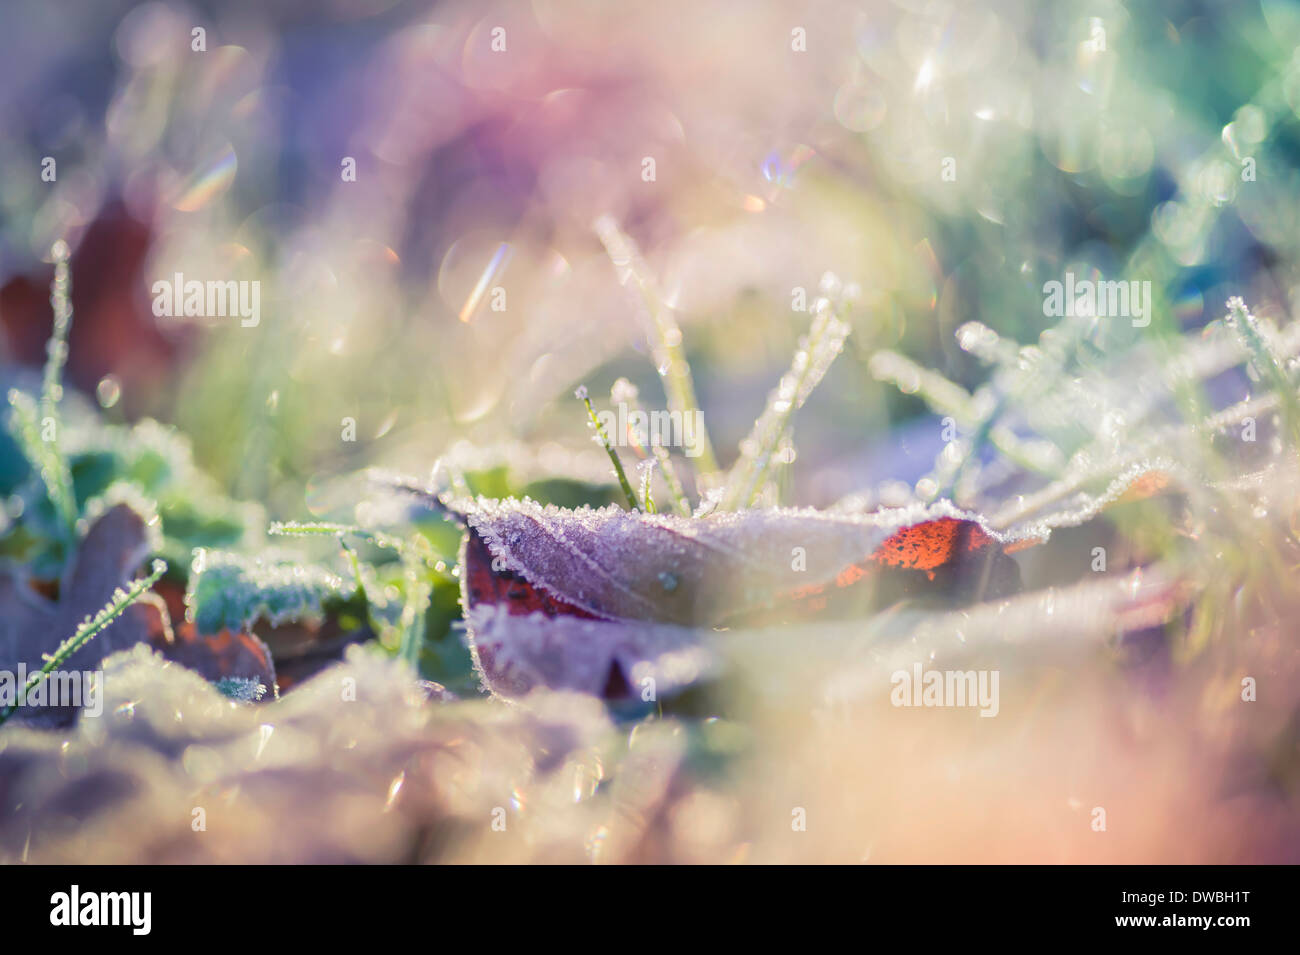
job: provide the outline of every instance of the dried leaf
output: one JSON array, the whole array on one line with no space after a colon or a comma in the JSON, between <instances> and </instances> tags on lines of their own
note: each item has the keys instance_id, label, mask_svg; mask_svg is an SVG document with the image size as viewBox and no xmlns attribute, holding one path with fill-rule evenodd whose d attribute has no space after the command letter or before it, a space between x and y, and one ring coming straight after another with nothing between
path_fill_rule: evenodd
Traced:
<instances>
[{"instance_id":1,"label":"dried leaf","mask_svg":"<svg viewBox=\"0 0 1300 955\"><path fill-rule=\"evenodd\" d=\"M560 615L576 610L605 619L632 619L684 624L715 625L736 614L771 605L795 591L831 583L848 568L867 562L883 543L899 530L943 518L950 532L969 524L980 536L969 541L1000 545L1006 538L984 527L978 518L944 504L884 511L859 516L790 509L749 510L694 519L632 513L615 508L564 510L526 500L480 501L461 505L472 533L483 540L484 552L467 545L466 558L485 552L491 559L494 573L505 571L543 593L529 598L521 612L548 611L535 603L549 597ZM938 556L910 566L929 571L958 553L951 544ZM469 608L485 599L467 586L466 603ZM482 579L474 565L462 577L467 584Z\"/></svg>"},{"instance_id":2,"label":"dried leaf","mask_svg":"<svg viewBox=\"0 0 1300 955\"><path fill-rule=\"evenodd\" d=\"M487 689L506 698L519 698L538 687L582 692L613 700L633 697L652 700L690 684L713 670L716 663L710 650L702 645L703 631L694 628L638 621L607 621L566 616L549 618L537 612L524 616L511 614L507 608L484 605L472 609L467 620L474 637L474 661Z\"/></svg>"},{"instance_id":3,"label":"dried leaf","mask_svg":"<svg viewBox=\"0 0 1300 955\"><path fill-rule=\"evenodd\" d=\"M176 628L173 640L156 637L149 642L169 659L197 672L211 682L216 683L222 680L244 680L265 686L272 697L277 684L276 672L270 651L262 640L249 632L224 629L213 635L201 635L193 624L187 622Z\"/></svg>"},{"instance_id":4,"label":"dried leaf","mask_svg":"<svg viewBox=\"0 0 1300 955\"><path fill-rule=\"evenodd\" d=\"M472 652L487 689L514 698L539 685L580 690L613 699L636 693L646 677L654 680L657 692L668 693L690 683L712 667L709 628L720 624L764 622L754 615L774 609L798 618L825 611L831 591L860 588L888 577L892 599L911 595L918 580L965 598L1002 595L1019 589L1018 568L1001 548L1006 539L946 504L851 516L808 510L748 510L692 519L629 512L616 508L565 510L528 501L479 501L454 504L469 525L461 557L462 592Z\"/></svg>"},{"instance_id":5,"label":"dried leaf","mask_svg":"<svg viewBox=\"0 0 1300 955\"><path fill-rule=\"evenodd\" d=\"M44 665L43 655L51 653L88 617L109 602L118 588L126 588L148 555L149 540L144 520L127 505L118 505L109 509L91 525L59 587L57 602L39 594L23 571L9 567L0 569L0 668L15 672L21 662L30 673ZM106 655L151 639L166 639L168 628L166 611L160 600L144 599L126 609L120 617L65 662L63 670L92 671ZM20 710L17 718L65 723L75 715L72 709L48 707L41 712Z\"/></svg>"}]
</instances>

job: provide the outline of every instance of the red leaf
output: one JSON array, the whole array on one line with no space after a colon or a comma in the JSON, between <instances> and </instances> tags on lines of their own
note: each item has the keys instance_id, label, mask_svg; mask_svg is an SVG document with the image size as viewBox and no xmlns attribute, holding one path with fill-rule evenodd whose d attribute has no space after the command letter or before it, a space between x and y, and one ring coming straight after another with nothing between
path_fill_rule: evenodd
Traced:
<instances>
[{"instance_id":1,"label":"red leaf","mask_svg":"<svg viewBox=\"0 0 1300 955\"><path fill-rule=\"evenodd\" d=\"M212 635L199 635L193 623L185 622L176 628L172 640L167 640L165 635L158 635L151 639L151 644L169 659L197 672L211 682L229 678L240 678L263 684L271 695L275 693L276 675L270 651L258 637L250 633L224 630Z\"/></svg>"},{"instance_id":2,"label":"red leaf","mask_svg":"<svg viewBox=\"0 0 1300 955\"><path fill-rule=\"evenodd\" d=\"M467 532L460 559L463 589L467 608L484 604L504 606L510 615L524 615L539 611L548 618L562 615L590 618L595 616L562 600L533 585L521 575L493 565L493 559L481 535L471 527Z\"/></svg>"},{"instance_id":3,"label":"red leaf","mask_svg":"<svg viewBox=\"0 0 1300 955\"><path fill-rule=\"evenodd\" d=\"M905 568L932 571L955 560L965 553L978 551L987 547L998 546L996 541L974 521L943 517L901 529L885 540L870 557L876 563Z\"/></svg>"},{"instance_id":4,"label":"red leaf","mask_svg":"<svg viewBox=\"0 0 1300 955\"><path fill-rule=\"evenodd\" d=\"M459 505L468 525L461 556L462 599L475 658L488 689L514 697L538 684L615 696L637 691L637 680L646 676L675 685L663 660L676 659L711 626L738 622L773 609L803 618L825 610L831 592L873 592L882 578L889 584L882 591L894 600L923 588L970 598L1004 595L1018 588L1018 569L1003 551L1003 542L974 519L943 505L856 516L805 510L753 510L694 519L626 512L614 507L568 511L528 501L481 501Z\"/></svg>"}]
</instances>

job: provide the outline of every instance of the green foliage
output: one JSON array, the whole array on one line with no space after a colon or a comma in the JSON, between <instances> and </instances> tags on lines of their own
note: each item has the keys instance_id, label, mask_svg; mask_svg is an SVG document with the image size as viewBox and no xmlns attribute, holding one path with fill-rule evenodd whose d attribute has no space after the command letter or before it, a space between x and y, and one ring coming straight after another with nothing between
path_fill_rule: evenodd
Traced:
<instances>
[{"instance_id":1,"label":"green foliage","mask_svg":"<svg viewBox=\"0 0 1300 955\"><path fill-rule=\"evenodd\" d=\"M0 491L10 496L10 519L0 532L0 554L26 562L37 579L58 578L74 549L80 523L116 501L128 500L137 511L150 517L154 554L176 568L185 567L195 547L233 548L259 539L264 519L258 506L233 502L212 481L195 467L190 443L173 429L147 419L132 426L110 426L93 414L67 414L62 379L72 315L67 245L59 241L53 251L56 267L50 294L54 320L39 399L15 387L8 394L10 409L0 447Z\"/></svg>"},{"instance_id":2,"label":"green foliage","mask_svg":"<svg viewBox=\"0 0 1300 955\"><path fill-rule=\"evenodd\" d=\"M195 465L190 441L173 429L147 418L130 427L108 426L71 429L69 437L71 467L78 500L84 503L105 492L114 483L132 484L145 496L155 501L162 525L163 553L173 559L186 562L195 547L235 548L260 544L265 518L259 505L231 500Z\"/></svg>"},{"instance_id":3,"label":"green foliage","mask_svg":"<svg viewBox=\"0 0 1300 955\"><path fill-rule=\"evenodd\" d=\"M741 443L740 456L729 472L719 507L725 511L750 507L762 490L770 473L770 463L782 438L788 434L792 417L820 382L839 353L851 328L841 316L857 295L854 289L845 291L833 275L827 275L822 282L823 295L813 306L814 315L808 335L800 341L790 368L770 395L764 410L756 421L748 438Z\"/></svg>"},{"instance_id":4,"label":"green foliage","mask_svg":"<svg viewBox=\"0 0 1300 955\"><path fill-rule=\"evenodd\" d=\"M388 549L399 555L407 550L409 544L401 539L382 532L334 522L289 522L273 522L267 531L274 536L299 536L303 537L326 536L342 538L352 536L372 543L379 547Z\"/></svg>"},{"instance_id":5,"label":"green foliage","mask_svg":"<svg viewBox=\"0 0 1300 955\"><path fill-rule=\"evenodd\" d=\"M72 537L63 513L72 511L73 523L87 516L95 502L111 494L119 498L129 491L138 510L157 514L157 554L177 569L187 566L194 547L232 548L258 545L265 520L259 505L231 500L194 464L189 441L174 430L148 418L132 426L108 425L92 418L64 424L64 440L58 444L41 440L41 428L35 418L36 402L27 394L13 390L7 434L26 461L25 476L11 489L22 509L0 540L0 552L32 564L36 577L56 577L68 555ZM66 470L67 480L51 477Z\"/></svg>"},{"instance_id":6,"label":"green foliage","mask_svg":"<svg viewBox=\"0 0 1300 955\"><path fill-rule=\"evenodd\" d=\"M634 511L640 510L636 496L629 482L621 462L603 425L598 418L584 385L575 391L575 396L584 403L589 419L589 426L595 430L597 438L612 463L614 473L630 509Z\"/></svg>"},{"instance_id":7,"label":"green foliage","mask_svg":"<svg viewBox=\"0 0 1300 955\"><path fill-rule=\"evenodd\" d=\"M514 496L526 496L545 504L553 504L558 507L575 509L584 506L599 507L624 500L620 491L612 485L587 482L568 478L557 477L534 481L519 485L514 492ZM452 526L439 521L442 529ZM435 528L421 528L428 533Z\"/></svg>"},{"instance_id":8,"label":"green foliage","mask_svg":"<svg viewBox=\"0 0 1300 955\"><path fill-rule=\"evenodd\" d=\"M603 215L593 225L609 256L622 284L635 286L640 296L642 308L636 312L643 324L657 370L663 380L669 408L684 415L696 412L699 406L690 365L685 354L683 336L671 309L667 305L655 279L632 238L620 229L614 219ZM706 428L701 427L698 437L700 449L698 461L700 472L707 480L717 469L715 454Z\"/></svg>"},{"instance_id":9,"label":"green foliage","mask_svg":"<svg viewBox=\"0 0 1300 955\"><path fill-rule=\"evenodd\" d=\"M299 556L268 552L255 556L199 548L196 552L186 597L187 615L202 633L214 633L224 629L246 629L261 618L276 626L284 622L322 618L328 602L346 600L354 594L355 587L324 566L303 562Z\"/></svg>"},{"instance_id":10,"label":"green foliage","mask_svg":"<svg viewBox=\"0 0 1300 955\"><path fill-rule=\"evenodd\" d=\"M658 512L654 502L653 496L652 479L654 467L657 462L653 459L648 459L640 463L639 468L641 474L640 489L642 507L647 513L654 514Z\"/></svg>"},{"instance_id":11,"label":"green foliage","mask_svg":"<svg viewBox=\"0 0 1300 955\"><path fill-rule=\"evenodd\" d=\"M691 510L671 456L662 443L651 440L649 449L635 443L634 450L643 458L651 454L661 472L675 511L682 516L690 516ZM646 414L640 404L638 389L625 378L619 378L611 389L611 402L616 405L625 404L628 414ZM650 503L650 486L648 470L643 476L643 499ZM639 442L639 437L633 428L628 438L634 442Z\"/></svg>"},{"instance_id":12,"label":"green foliage","mask_svg":"<svg viewBox=\"0 0 1300 955\"><path fill-rule=\"evenodd\" d=\"M428 619L434 590L438 582L455 584L428 538L418 531L403 539L378 531L331 522L277 522L271 526L270 533L279 536L336 536L353 573L356 592L365 599L369 626L377 633L381 644L393 651L419 671L428 636ZM363 559L347 541L350 536L398 558L398 572L393 574L393 565L385 561L380 565ZM449 619L438 626L435 635L445 634L449 627Z\"/></svg>"},{"instance_id":13,"label":"green foliage","mask_svg":"<svg viewBox=\"0 0 1300 955\"><path fill-rule=\"evenodd\" d=\"M67 460L60 452L57 440L57 419L46 417L44 424L41 419L41 410L32 397L14 388L7 394L11 410L9 424L10 434L29 462L32 470L39 478L44 491L57 519L52 522L51 533L56 539L65 544L73 538L77 512Z\"/></svg>"},{"instance_id":14,"label":"green foliage","mask_svg":"<svg viewBox=\"0 0 1300 955\"><path fill-rule=\"evenodd\" d=\"M1243 347L1250 357L1250 366L1269 391L1278 397L1281 411L1291 440L1300 448L1300 402L1297 398L1296 387L1275 348L1267 338L1259 320L1249 311L1241 298L1235 297L1227 302L1228 311L1227 324L1236 334Z\"/></svg>"}]
</instances>

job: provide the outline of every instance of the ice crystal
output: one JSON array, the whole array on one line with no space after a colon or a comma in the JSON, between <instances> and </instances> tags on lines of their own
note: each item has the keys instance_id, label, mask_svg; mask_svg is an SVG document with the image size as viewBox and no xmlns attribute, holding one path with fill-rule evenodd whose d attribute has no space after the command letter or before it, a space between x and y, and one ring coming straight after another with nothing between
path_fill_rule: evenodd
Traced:
<instances>
[{"instance_id":1,"label":"ice crystal","mask_svg":"<svg viewBox=\"0 0 1300 955\"><path fill-rule=\"evenodd\" d=\"M787 436L792 416L804 403L841 351L851 328L837 313L845 310L852 300L850 296L842 296L836 303L825 297L819 298L813 307L814 315L809 332L800 342L790 368L770 394L766 405L749 435L741 444L739 458L728 475L720 507L729 510L751 506L768 478L771 460L783 438ZM834 277L829 275L823 281L824 287L832 287Z\"/></svg>"},{"instance_id":2,"label":"ice crystal","mask_svg":"<svg viewBox=\"0 0 1300 955\"><path fill-rule=\"evenodd\" d=\"M632 513L613 506L572 510L543 506L529 500L463 502L468 522L502 566L567 602L601 617L681 623L716 622L738 612L768 604L777 594L830 581L846 567L865 559L894 530L943 516L980 522L978 516L958 510L947 501L856 516L806 509L752 509L692 518ZM792 570L792 556L799 548L805 557L800 570ZM989 530L999 541L1012 538ZM676 583L664 586L665 573Z\"/></svg>"},{"instance_id":3,"label":"ice crystal","mask_svg":"<svg viewBox=\"0 0 1300 955\"><path fill-rule=\"evenodd\" d=\"M593 225L611 260L622 284L635 286L641 295L642 307L637 313L643 322L657 371L663 380L669 408L684 415L696 412L698 407L693 377L685 353L681 330L658 288L657 283L630 236L623 232L611 216L605 215L598 218ZM697 462L705 479L717 469L713 448L706 429L702 425L697 436L700 451Z\"/></svg>"},{"instance_id":4,"label":"ice crystal","mask_svg":"<svg viewBox=\"0 0 1300 955\"><path fill-rule=\"evenodd\" d=\"M201 633L214 633L224 629L246 629L257 619L264 619L273 624L322 616L324 601L348 598L354 591L354 586L323 566L302 563L297 557L269 553L255 557L220 551L200 549L195 552L193 570L186 596L187 614L195 623Z\"/></svg>"},{"instance_id":5,"label":"ice crystal","mask_svg":"<svg viewBox=\"0 0 1300 955\"><path fill-rule=\"evenodd\" d=\"M260 702L267 692L266 685L255 680L237 677L230 677L215 681L213 685L223 695L238 702L247 703Z\"/></svg>"},{"instance_id":6,"label":"ice crystal","mask_svg":"<svg viewBox=\"0 0 1300 955\"><path fill-rule=\"evenodd\" d=\"M45 664L28 678L25 689L28 694L49 674L64 665L69 658L93 639L152 588L168 567L161 561L154 561L150 574L136 581L128 588L117 588L104 607L95 614L86 616L80 626L51 653L45 655ZM9 718L16 709L16 704L11 704L0 710L0 724Z\"/></svg>"}]
</instances>

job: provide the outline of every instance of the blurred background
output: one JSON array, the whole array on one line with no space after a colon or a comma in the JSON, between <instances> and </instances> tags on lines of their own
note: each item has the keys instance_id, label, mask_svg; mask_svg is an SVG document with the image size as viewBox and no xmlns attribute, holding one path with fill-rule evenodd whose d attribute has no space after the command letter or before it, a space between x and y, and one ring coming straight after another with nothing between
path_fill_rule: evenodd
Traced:
<instances>
[{"instance_id":1,"label":"blurred background","mask_svg":"<svg viewBox=\"0 0 1300 955\"><path fill-rule=\"evenodd\" d=\"M607 215L638 243L665 303L675 310L719 457L728 464L808 324L795 306L827 270L863 289L847 351L801 415L787 498L819 506L886 480L916 481L943 447L938 421L918 398L874 379L868 360L891 347L969 387L985 375L953 334L973 319L1024 345L1045 331L1042 284L1064 274L1152 280L1157 298L1152 334L1185 332L1218 317L1227 294L1244 294L1261 316L1289 316L1295 289L1300 10L1286 2L817 2L756 4L725 0L614 4L580 0L487 3L360 0L140 4L104 2L7 3L0 11L0 318L6 367L39 366L49 330L50 243L66 236L74 249L70 382L118 421L153 415L192 436L198 463L236 496L264 501L275 517L335 514L357 500L337 479L371 463L421 473L458 441L530 475L608 476L571 393L581 383L603 397L617 376L631 377L651 407L664 402L633 292L622 284L592 223ZM178 272L199 279L261 281L261 323L153 316L150 286ZM1101 322L1087 334L1097 356L1128 346L1142 330ZM343 441L344 419L356 420L356 441Z\"/></svg>"},{"instance_id":2,"label":"blurred background","mask_svg":"<svg viewBox=\"0 0 1300 955\"><path fill-rule=\"evenodd\" d=\"M720 464L729 465L806 333L824 273L859 289L846 347L802 412L778 466L783 503L859 508L949 497L1005 528L1107 490L1109 480L1161 455L1188 467L1165 498L1083 517L1019 559L1025 595L944 612L920 604L808 629L713 634L729 675L698 715L688 706L617 727L594 701L556 695L543 724L587 723L567 757L526 711L482 702L403 710L408 678L388 672L346 731L370 734L356 757L304 744L284 714L271 746L302 751L301 790L283 786L236 736L229 749L257 798L231 804L247 840L137 840L149 826L186 826L194 780L218 778L209 761L139 759L132 814L102 815L103 839L65 825L61 800L41 802L67 843L35 842L41 858L157 860L156 847L218 860L423 858L926 861L1295 861L1300 782L1294 570L1300 560L1299 476L1273 412L1297 435L1294 308L1300 281L1300 5L1282 0L740 2L260 0L202 3L18 0L0 8L0 383L38 392L51 319L52 243L69 241L73 285L67 411L72 479L83 504L123 473L164 512L172 620L183 620L184 571L195 547L261 552L267 519L366 521L359 475L371 465L424 476L444 456L492 495L524 494L557 477L589 483L590 501L610 490L610 467L572 393L583 384L602 409L616 380L630 378L648 408L664 408L664 366L646 332L651 307L674 314ZM420 672L467 696L479 693L461 637L458 582L441 562L428 582L387 563L365 627L355 600L318 629L260 625L285 688L399 618L425 642ZM1002 720L886 707L885 673L919 659L1000 667L1008 688ZM56 581L66 553L35 546L46 491L15 446L0 448L1 553ZM1065 277L1151 282L1150 323L1044 315L1044 286ZM260 320L155 316L153 284L185 279L260 282ZM255 708L234 710L145 659L122 684L125 735L153 680L211 715L214 735L265 730ZM59 757L33 791L116 792ZM320 682L302 728L333 740L334 689ZM481 826L505 792L528 836L506 842ZM406 739L429 746L428 708L451 755L411 769ZM464 822L463 843L427 843L422 815ZM610 248L628 240L639 250L650 304ZM27 860L32 829L13 814L0 851ZM1224 329L1225 300L1240 295L1260 322ZM450 564L460 530L422 527ZM142 706L138 724L180 722L166 702ZM1102 839L1087 819L1105 805L1118 838ZM1243 706L1242 675L1260 676L1259 705ZM810 833L792 837L791 806L810 809ZM405 781L415 823L389 811ZM294 672L297 644L329 647ZM345 770L313 777L318 750ZM1098 544L1110 548L1110 568L1090 564Z\"/></svg>"}]
</instances>

